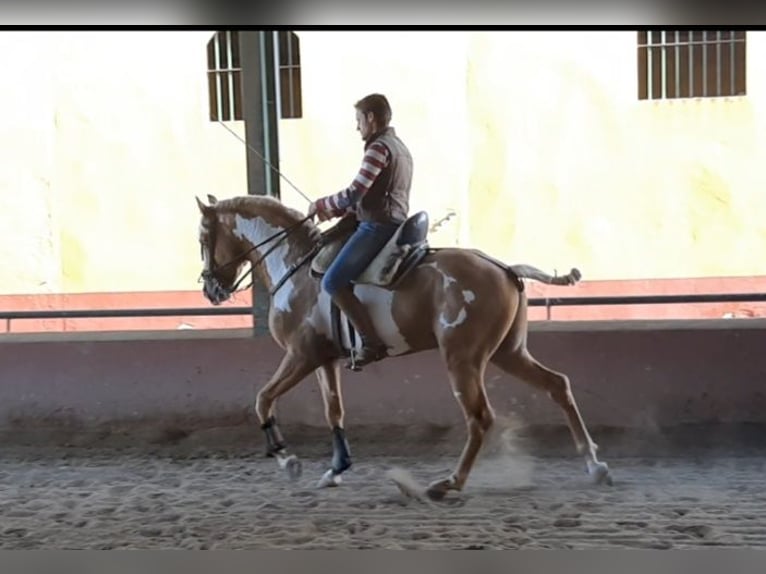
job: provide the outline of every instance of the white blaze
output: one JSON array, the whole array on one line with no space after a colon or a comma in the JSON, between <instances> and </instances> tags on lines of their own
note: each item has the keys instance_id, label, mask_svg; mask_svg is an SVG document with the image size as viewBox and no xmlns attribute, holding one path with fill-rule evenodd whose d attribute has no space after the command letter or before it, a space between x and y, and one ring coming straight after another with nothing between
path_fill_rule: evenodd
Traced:
<instances>
[{"instance_id":1,"label":"white blaze","mask_svg":"<svg viewBox=\"0 0 766 574\"><path fill-rule=\"evenodd\" d=\"M208 271L210 268L210 262L209 245L205 245L202 249L203 270ZM199 237L201 241L203 235L207 235L208 231L208 228L204 220L200 222L199 231Z\"/></svg>"}]
</instances>

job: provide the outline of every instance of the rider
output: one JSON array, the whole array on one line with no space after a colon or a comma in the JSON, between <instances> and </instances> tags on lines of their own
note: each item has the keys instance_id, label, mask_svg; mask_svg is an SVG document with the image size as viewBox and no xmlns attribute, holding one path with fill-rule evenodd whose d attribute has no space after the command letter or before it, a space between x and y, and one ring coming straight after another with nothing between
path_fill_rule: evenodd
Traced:
<instances>
[{"instance_id":1,"label":"rider","mask_svg":"<svg viewBox=\"0 0 766 574\"><path fill-rule=\"evenodd\" d=\"M355 355L354 363L359 366L385 358L387 347L376 331L365 306L353 292L352 283L366 268L408 216L410 190L413 171L413 162L410 152L389 124L391 117L391 109L387 98L380 94L371 94L355 103L357 128L364 142L364 154L361 167L350 185L339 192L314 201L309 208L309 215L316 215L321 222L335 217L355 215L359 224L326 272L322 281L322 287L349 319L361 337L362 349Z\"/></svg>"}]
</instances>

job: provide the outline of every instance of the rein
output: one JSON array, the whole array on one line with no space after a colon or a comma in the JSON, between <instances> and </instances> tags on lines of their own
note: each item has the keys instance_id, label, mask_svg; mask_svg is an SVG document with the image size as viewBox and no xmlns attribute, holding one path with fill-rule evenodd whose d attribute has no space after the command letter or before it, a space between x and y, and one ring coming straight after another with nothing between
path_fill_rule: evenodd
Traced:
<instances>
[{"instance_id":1,"label":"rein","mask_svg":"<svg viewBox=\"0 0 766 574\"><path fill-rule=\"evenodd\" d=\"M235 282L229 293L236 292L244 278L248 275L252 276L253 267L260 264L295 228L312 219L314 215L310 215L289 227L282 230L256 245L236 258L217 268L217 270L238 262L254 250L277 238L281 235L285 235L281 240L274 244L255 264L251 264L250 270ZM246 146L248 150L252 152L266 165L274 171L282 178L299 194L310 203L313 201L302 192L278 169L251 145L219 119L219 124ZM322 245L321 240L304 256L295 264L291 266L270 291L272 295L301 267L313 257L318 252ZM201 279L209 278L218 282L214 275L215 269L202 271ZM249 288L253 283L252 277L250 281L244 289Z\"/></svg>"},{"instance_id":2,"label":"rein","mask_svg":"<svg viewBox=\"0 0 766 574\"><path fill-rule=\"evenodd\" d=\"M269 254L275 249L294 231L313 218L313 215L309 215L295 223L275 233L229 261L210 270L202 270L201 279L215 279L215 273L232 265L238 264L250 253L274 240L279 238L255 263L251 262L250 269L241 276L234 284L230 290L231 293L248 288L253 285L252 274L253 268L262 263ZM282 278L275 284L270 293L272 295L301 267L316 253L321 245L317 244L295 264L290 267ZM252 277L250 282L240 289L240 285L248 275ZM209 250L214 253L214 243L209 246Z\"/></svg>"}]
</instances>

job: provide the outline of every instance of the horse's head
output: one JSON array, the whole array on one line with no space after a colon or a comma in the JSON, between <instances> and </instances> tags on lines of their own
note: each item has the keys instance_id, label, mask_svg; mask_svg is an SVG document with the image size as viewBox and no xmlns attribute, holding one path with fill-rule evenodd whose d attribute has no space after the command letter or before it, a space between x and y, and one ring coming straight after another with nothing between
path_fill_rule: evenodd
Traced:
<instances>
[{"instance_id":1,"label":"horse's head","mask_svg":"<svg viewBox=\"0 0 766 574\"><path fill-rule=\"evenodd\" d=\"M242 266L246 261L245 254L241 242L222 221L216 206L217 201L214 196L208 195L209 205L204 204L198 197L196 200L202 216L199 228L199 238L203 268L200 278L203 284L203 292L205 296L212 304L217 305L229 299L235 288L236 279Z\"/></svg>"}]
</instances>

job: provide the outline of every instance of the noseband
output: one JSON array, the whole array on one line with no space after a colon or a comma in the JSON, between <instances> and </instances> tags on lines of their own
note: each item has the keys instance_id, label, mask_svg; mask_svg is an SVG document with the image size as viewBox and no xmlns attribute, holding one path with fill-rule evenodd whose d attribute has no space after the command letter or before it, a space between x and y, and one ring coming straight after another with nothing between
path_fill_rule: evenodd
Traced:
<instances>
[{"instance_id":1,"label":"noseband","mask_svg":"<svg viewBox=\"0 0 766 574\"><path fill-rule=\"evenodd\" d=\"M199 281L207 282L211 287L217 299L240 290L239 286L248 275L252 276L252 269L263 262L267 256L283 242L292 232L314 217L310 215L287 227L275 233L234 258L219 266L216 266L214 257L216 240L217 217L214 218L214 223L209 232L208 255L211 269L204 269L201 273ZM239 264L244 258L257 249L276 239L279 239L261 255L255 263L251 262L251 268L236 280L231 290L222 286L216 274L230 266ZM290 267L285 275L275 285L271 291L272 296L279 289L292 274L312 257L320 247L316 244L309 253L296 264ZM252 277L250 281L243 289L248 289L252 284Z\"/></svg>"}]
</instances>

